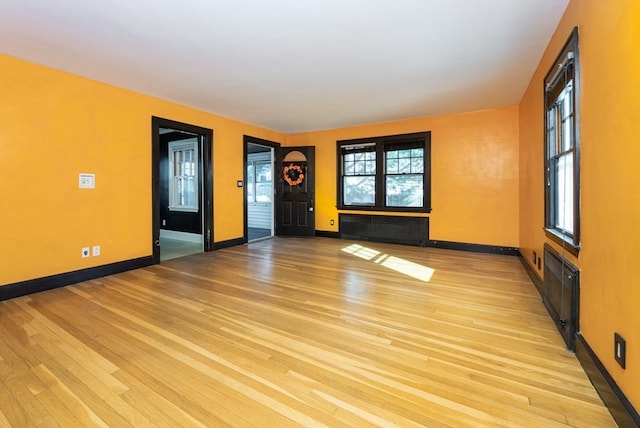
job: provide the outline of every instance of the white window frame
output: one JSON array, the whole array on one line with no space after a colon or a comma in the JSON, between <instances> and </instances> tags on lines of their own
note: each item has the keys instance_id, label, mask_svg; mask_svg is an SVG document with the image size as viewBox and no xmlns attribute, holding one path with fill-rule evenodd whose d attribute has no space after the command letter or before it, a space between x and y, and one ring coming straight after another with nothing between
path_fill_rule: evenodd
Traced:
<instances>
[{"instance_id":1,"label":"white window frame","mask_svg":"<svg viewBox=\"0 0 640 428\"><path fill-rule=\"evenodd\" d=\"M199 212L199 164L198 137L192 139L170 142L168 147L169 167L169 205L168 209L171 211L186 212ZM175 153L182 151L190 151L193 150L193 166L189 174L176 174ZM192 177L194 200L190 203L181 203L180 193L178 189L180 180L188 177Z\"/></svg>"}]
</instances>

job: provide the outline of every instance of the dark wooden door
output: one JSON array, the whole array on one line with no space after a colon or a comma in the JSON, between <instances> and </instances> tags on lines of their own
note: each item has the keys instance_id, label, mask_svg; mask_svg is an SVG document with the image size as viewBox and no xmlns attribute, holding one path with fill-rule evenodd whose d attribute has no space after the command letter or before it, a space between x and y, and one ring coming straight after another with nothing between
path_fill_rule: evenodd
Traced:
<instances>
[{"instance_id":1,"label":"dark wooden door","mask_svg":"<svg viewBox=\"0 0 640 428\"><path fill-rule=\"evenodd\" d=\"M315 216L314 197L315 147L309 146L300 146L296 147L281 147L276 166L276 235L309 236L315 236Z\"/></svg>"}]
</instances>

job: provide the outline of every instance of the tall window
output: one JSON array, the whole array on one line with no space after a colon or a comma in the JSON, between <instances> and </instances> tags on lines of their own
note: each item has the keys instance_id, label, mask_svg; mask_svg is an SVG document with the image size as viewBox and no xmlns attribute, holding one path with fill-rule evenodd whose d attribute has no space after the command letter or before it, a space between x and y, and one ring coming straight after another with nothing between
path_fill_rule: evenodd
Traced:
<instances>
[{"instance_id":1,"label":"tall window","mask_svg":"<svg viewBox=\"0 0 640 428\"><path fill-rule=\"evenodd\" d=\"M343 201L344 205L353 206L370 206L375 205L376 193L376 159L375 142L370 144L345 146L343 148L342 165L343 177L342 181Z\"/></svg>"},{"instance_id":2,"label":"tall window","mask_svg":"<svg viewBox=\"0 0 640 428\"><path fill-rule=\"evenodd\" d=\"M194 139L172 142L169 143L169 165L170 171L169 178L170 182L169 189L169 210L174 211L198 212L198 141L195 137Z\"/></svg>"},{"instance_id":3,"label":"tall window","mask_svg":"<svg viewBox=\"0 0 640 428\"><path fill-rule=\"evenodd\" d=\"M421 208L423 206L424 184L424 147L414 144L405 145L401 144L395 144L385 146L385 184L386 206L391 207L417 207Z\"/></svg>"},{"instance_id":4,"label":"tall window","mask_svg":"<svg viewBox=\"0 0 640 428\"><path fill-rule=\"evenodd\" d=\"M545 78L545 173L546 177L545 196L545 228L549 235L560 242L569 245L569 249L576 254L579 248L579 146L577 101L578 83L578 32L575 28L555 63Z\"/></svg>"},{"instance_id":5,"label":"tall window","mask_svg":"<svg viewBox=\"0 0 640 428\"><path fill-rule=\"evenodd\" d=\"M338 188L338 209L351 209L430 212L430 132L419 133L341 141L337 142L339 179Z\"/></svg>"}]
</instances>

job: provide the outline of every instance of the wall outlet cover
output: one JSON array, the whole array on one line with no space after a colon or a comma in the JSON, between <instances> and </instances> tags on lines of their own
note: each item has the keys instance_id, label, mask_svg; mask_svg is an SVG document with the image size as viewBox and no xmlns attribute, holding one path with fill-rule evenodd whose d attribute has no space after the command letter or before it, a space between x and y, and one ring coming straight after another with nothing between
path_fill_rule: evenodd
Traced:
<instances>
[{"instance_id":1,"label":"wall outlet cover","mask_svg":"<svg viewBox=\"0 0 640 428\"><path fill-rule=\"evenodd\" d=\"M624 338L620 335L618 333L614 333L614 353L615 359L622 368L625 369L626 363L626 342Z\"/></svg>"},{"instance_id":2,"label":"wall outlet cover","mask_svg":"<svg viewBox=\"0 0 640 428\"><path fill-rule=\"evenodd\" d=\"M100 246L98 245L92 247L92 255L95 256L99 256L101 251Z\"/></svg>"},{"instance_id":3,"label":"wall outlet cover","mask_svg":"<svg viewBox=\"0 0 640 428\"><path fill-rule=\"evenodd\" d=\"M79 176L79 188L84 188L91 189L95 188L95 174L89 173L80 173Z\"/></svg>"},{"instance_id":4,"label":"wall outlet cover","mask_svg":"<svg viewBox=\"0 0 640 428\"><path fill-rule=\"evenodd\" d=\"M81 254L82 258L86 258L90 257L90 248L88 247L83 247L81 250Z\"/></svg>"}]
</instances>

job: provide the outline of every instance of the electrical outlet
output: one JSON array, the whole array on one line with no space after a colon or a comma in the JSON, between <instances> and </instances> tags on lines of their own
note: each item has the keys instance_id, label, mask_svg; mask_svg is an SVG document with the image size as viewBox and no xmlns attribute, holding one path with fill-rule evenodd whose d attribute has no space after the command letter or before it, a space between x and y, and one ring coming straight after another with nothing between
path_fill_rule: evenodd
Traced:
<instances>
[{"instance_id":1,"label":"electrical outlet","mask_svg":"<svg viewBox=\"0 0 640 428\"><path fill-rule=\"evenodd\" d=\"M90 257L90 248L88 247L83 247L81 250L81 254L82 258L86 258Z\"/></svg>"},{"instance_id":2,"label":"electrical outlet","mask_svg":"<svg viewBox=\"0 0 640 428\"><path fill-rule=\"evenodd\" d=\"M330 221L330 225L334 225L334 219L331 219Z\"/></svg>"},{"instance_id":3,"label":"electrical outlet","mask_svg":"<svg viewBox=\"0 0 640 428\"><path fill-rule=\"evenodd\" d=\"M626 363L626 341L618 333L614 333L614 353L615 359L622 368L625 369Z\"/></svg>"},{"instance_id":4,"label":"electrical outlet","mask_svg":"<svg viewBox=\"0 0 640 428\"><path fill-rule=\"evenodd\" d=\"M537 263L537 255L536 251L533 251L533 264L536 265Z\"/></svg>"},{"instance_id":5,"label":"electrical outlet","mask_svg":"<svg viewBox=\"0 0 640 428\"><path fill-rule=\"evenodd\" d=\"M542 257L538 257L537 266L538 264L538 269L541 270L541 265Z\"/></svg>"},{"instance_id":6,"label":"electrical outlet","mask_svg":"<svg viewBox=\"0 0 640 428\"><path fill-rule=\"evenodd\" d=\"M92 255L95 256L99 256L101 252L100 246L98 245L96 245L92 247Z\"/></svg>"}]
</instances>

